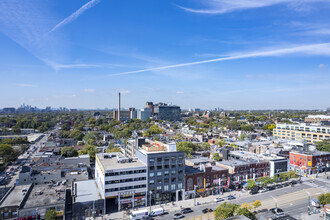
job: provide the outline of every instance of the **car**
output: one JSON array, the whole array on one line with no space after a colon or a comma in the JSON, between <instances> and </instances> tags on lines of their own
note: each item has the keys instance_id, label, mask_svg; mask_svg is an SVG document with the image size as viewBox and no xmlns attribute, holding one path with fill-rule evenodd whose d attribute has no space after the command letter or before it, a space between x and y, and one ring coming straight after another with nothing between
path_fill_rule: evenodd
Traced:
<instances>
[{"instance_id":1,"label":"car","mask_svg":"<svg viewBox=\"0 0 330 220\"><path fill-rule=\"evenodd\" d=\"M282 188L283 188L283 185L279 184L280 185L276 185L276 187L277 189Z\"/></svg>"},{"instance_id":2,"label":"car","mask_svg":"<svg viewBox=\"0 0 330 220\"><path fill-rule=\"evenodd\" d=\"M286 186L284 187L291 185L288 183L284 183L283 186Z\"/></svg>"},{"instance_id":3,"label":"car","mask_svg":"<svg viewBox=\"0 0 330 220\"><path fill-rule=\"evenodd\" d=\"M184 208L180 210L182 211L181 212L182 214L194 212L193 211L191 208Z\"/></svg>"},{"instance_id":4,"label":"car","mask_svg":"<svg viewBox=\"0 0 330 220\"><path fill-rule=\"evenodd\" d=\"M183 214L179 213L175 213L174 215L174 219L180 219L185 217Z\"/></svg>"},{"instance_id":5,"label":"car","mask_svg":"<svg viewBox=\"0 0 330 220\"><path fill-rule=\"evenodd\" d=\"M283 213L284 211L282 209L278 208L277 209L277 213ZM274 208L270 209L271 212L275 214L276 212L276 208Z\"/></svg>"},{"instance_id":6,"label":"car","mask_svg":"<svg viewBox=\"0 0 330 220\"><path fill-rule=\"evenodd\" d=\"M252 195L257 194L259 192L256 190L251 190L249 193Z\"/></svg>"},{"instance_id":7,"label":"car","mask_svg":"<svg viewBox=\"0 0 330 220\"><path fill-rule=\"evenodd\" d=\"M287 215L283 212L278 212L280 213L275 213L274 218L275 216L275 219L284 217Z\"/></svg>"},{"instance_id":8,"label":"car","mask_svg":"<svg viewBox=\"0 0 330 220\"><path fill-rule=\"evenodd\" d=\"M267 192L267 189L263 188L264 189L261 189L257 192L262 193Z\"/></svg>"},{"instance_id":9,"label":"car","mask_svg":"<svg viewBox=\"0 0 330 220\"><path fill-rule=\"evenodd\" d=\"M220 202L224 201L224 199L220 197L216 198L213 200L216 202Z\"/></svg>"},{"instance_id":10,"label":"car","mask_svg":"<svg viewBox=\"0 0 330 220\"><path fill-rule=\"evenodd\" d=\"M297 184L297 181L296 180L292 180L291 183L292 185Z\"/></svg>"},{"instance_id":11,"label":"car","mask_svg":"<svg viewBox=\"0 0 330 220\"><path fill-rule=\"evenodd\" d=\"M201 211L205 214L206 213L213 212L213 210L209 208L206 208Z\"/></svg>"},{"instance_id":12,"label":"car","mask_svg":"<svg viewBox=\"0 0 330 220\"><path fill-rule=\"evenodd\" d=\"M271 191L277 189L273 186L271 186L267 188L269 190L267 191Z\"/></svg>"},{"instance_id":13,"label":"car","mask_svg":"<svg viewBox=\"0 0 330 220\"><path fill-rule=\"evenodd\" d=\"M236 197L232 195L228 195L230 196L227 196L227 200L231 200L236 199Z\"/></svg>"}]
</instances>

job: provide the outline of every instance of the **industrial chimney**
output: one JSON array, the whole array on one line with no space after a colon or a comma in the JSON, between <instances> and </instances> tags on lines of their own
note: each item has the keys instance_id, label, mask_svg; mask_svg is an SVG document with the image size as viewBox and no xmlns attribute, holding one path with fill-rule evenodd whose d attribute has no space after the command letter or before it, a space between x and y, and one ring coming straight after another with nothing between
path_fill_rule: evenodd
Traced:
<instances>
[{"instance_id":1,"label":"industrial chimney","mask_svg":"<svg viewBox=\"0 0 330 220\"><path fill-rule=\"evenodd\" d=\"M121 100L120 96L120 92L119 91L118 98L118 119L120 122L120 111L121 105L120 107L121 102L120 104L121 101L120 98Z\"/></svg>"}]
</instances>

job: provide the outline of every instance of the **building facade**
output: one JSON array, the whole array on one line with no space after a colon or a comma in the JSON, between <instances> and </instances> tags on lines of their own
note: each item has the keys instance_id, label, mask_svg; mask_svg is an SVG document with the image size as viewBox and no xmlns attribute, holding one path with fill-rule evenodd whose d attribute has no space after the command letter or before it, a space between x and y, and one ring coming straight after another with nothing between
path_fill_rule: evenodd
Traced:
<instances>
[{"instance_id":1,"label":"building facade","mask_svg":"<svg viewBox=\"0 0 330 220\"><path fill-rule=\"evenodd\" d=\"M330 139L330 126L326 125L318 124L320 125L314 125L306 123L302 123L298 124L276 124L276 128L273 129L273 135L275 139L284 139L297 141L309 143L315 143L319 141Z\"/></svg>"},{"instance_id":2,"label":"building facade","mask_svg":"<svg viewBox=\"0 0 330 220\"><path fill-rule=\"evenodd\" d=\"M101 198L106 200L104 211L108 213L112 211L119 211L131 208L147 205L147 168L145 164L138 160L133 160L124 156L120 153L103 153L96 155L95 174L95 178ZM113 206L116 208L112 210Z\"/></svg>"},{"instance_id":3,"label":"building facade","mask_svg":"<svg viewBox=\"0 0 330 220\"><path fill-rule=\"evenodd\" d=\"M322 172L328 169L330 165L330 152L299 152L291 151L289 156L290 160L290 164L292 168L298 170L303 173L310 174L320 172Z\"/></svg>"},{"instance_id":4,"label":"building facade","mask_svg":"<svg viewBox=\"0 0 330 220\"><path fill-rule=\"evenodd\" d=\"M176 144L174 143L165 144L160 142L153 142L148 144L145 144L140 148L136 150L136 157L144 163L147 167L147 174L148 172L147 182L148 194L151 199L151 204L160 204L184 199L184 186L185 182L184 178L185 170L184 168L185 164L185 152L176 152Z\"/></svg>"},{"instance_id":5,"label":"building facade","mask_svg":"<svg viewBox=\"0 0 330 220\"><path fill-rule=\"evenodd\" d=\"M155 105L154 106L154 114L157 118L157 119L161 120L176 121L180 120L181 114L181 110L179 106L176 106L168 105L164 103L159 103Z\"/></svg>"}]
</instances>

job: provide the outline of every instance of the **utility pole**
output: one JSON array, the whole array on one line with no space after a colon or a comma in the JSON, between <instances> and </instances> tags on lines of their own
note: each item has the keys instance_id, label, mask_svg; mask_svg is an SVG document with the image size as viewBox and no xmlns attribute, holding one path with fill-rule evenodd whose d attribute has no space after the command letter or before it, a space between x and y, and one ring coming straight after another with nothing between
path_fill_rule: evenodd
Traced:
<instances>
[{"instance_id":1,"label":"utility pole","mask_svg":"<svg viewBox=\"0 0 330 220\"><path fill-rule=\"evenodd\" d=\"M95 220L95 213L96 215L95 206L95 200L93 200L93 206L92 215L94 220Z\"/></svg>"},{"instance_id":2,"label":"utility pole","mask_svg":"<svg viewBox=\"0 0 330 220\"><path fill-rule=\"evenodd\" d=\"M310 194L307 190L308 196L308 215L310 215L310 208L311 210L310 205Z\"/></svg>"},{"instance_id":3,"label":"utility pole","mask_svg":"<svg viewBox=\"0 0 330 220\"><path fill-rule=\"evenodd\" d=\"M194 185L194 206L196 206L196 185Z\"/></svg>"},{"instance_id":4,"label":"utility pole","mask_svg":"<svg viewBox=\"0 0 330 220\"><path fill-rule=\"evenodd\" d=\"M151 213L151 199L152 191L149 191L149 195L150 205L150 210L149 213L150 211L149 216Z\"/></svg>"}]
</instances>

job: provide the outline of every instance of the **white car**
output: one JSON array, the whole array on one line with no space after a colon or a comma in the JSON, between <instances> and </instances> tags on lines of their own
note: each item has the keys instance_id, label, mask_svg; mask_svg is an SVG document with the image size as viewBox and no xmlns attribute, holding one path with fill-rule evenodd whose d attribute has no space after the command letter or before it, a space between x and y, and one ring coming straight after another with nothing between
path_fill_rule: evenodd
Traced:
<instances>
[{"instance_id":1,"label":"white car","mask_svg":"<svg viewBox=\"0 0 330 220\"><path fill-rule=\"evenodd\" d=\"M267 192L267 189L263 188L264 189L260 189L258 192L260 193Z\"/></svg>"},{"instance_id":2,"label":"white car","mask_svg":"<svg viewBox=\"0 0 330 220\"><path fill-rule=\"evenodd\" d=\"M216 198L213 200L216 202L220 202L224 201L224 199L220 197Z\"/></svg>"}]
</instances>

